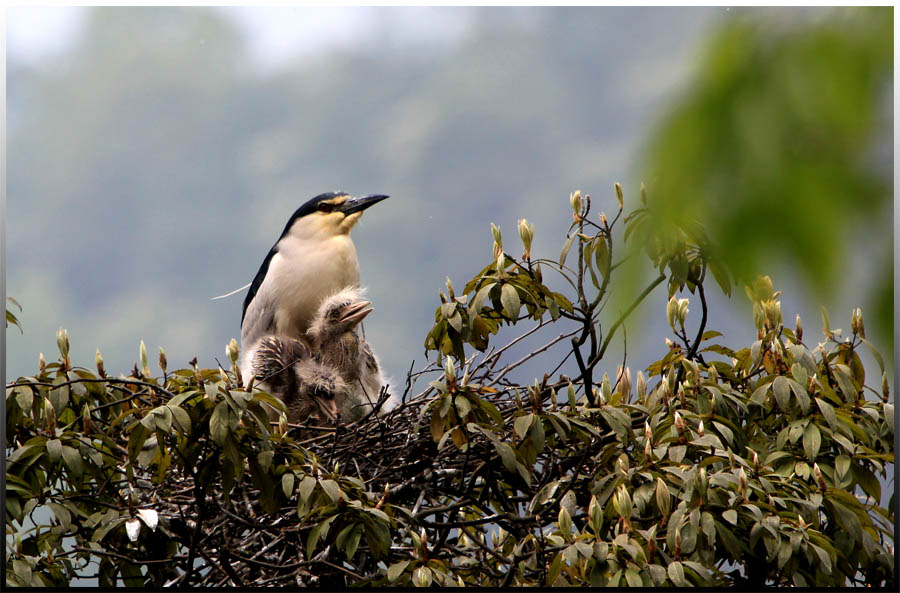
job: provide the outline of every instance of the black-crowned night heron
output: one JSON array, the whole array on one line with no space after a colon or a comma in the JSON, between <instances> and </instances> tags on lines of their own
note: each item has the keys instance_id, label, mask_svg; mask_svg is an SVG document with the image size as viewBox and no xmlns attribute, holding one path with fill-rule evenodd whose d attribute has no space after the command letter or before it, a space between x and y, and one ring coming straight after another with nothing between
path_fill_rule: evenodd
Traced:
<instances>
[{"instance_id":1,"label":"black-crowned night heron","mask_svg":"<svg viewBox=\"0 0 900 593\"><path fill-rule=\"evenodd\" d=\"M244 302L241 326L241 347L244 353L240 362L246 380L252 359L248 357L258 341L268 335L273 335L304 339L313 318L324 298L347 286L358 286L360 277L356 250L349 233L366 209L388 197L384 195L352 197L342 191L318 195L304 204L294 212L277 241L266 256L250 286Z\"/></svg>"},{"instance_id":2,"label":"black-crowned night heron","mask_svg":"<svg viewBox=\"0 0 900 593\"><path fill-rule=\"evenodd\" d=\"M335 423L341 414L337 404L347 399L350 390L339 373L318 361L302 342L287 337L267 336L258 342L252 353L252 372L264 389L283 401L287 409L287 418L290 423L305 423L309 418Z\"/></svg>"},{"instance_id":3,"label":"black-crowned night heron","mask_svg":"<svg viewBox=\"0 0 900 593\"><path fill-rule=\"evenodd\" d=\"M348 387L347 398L335 396L343 419L357 420L367 414L378 401L382 387L389 385L378 360L371 348L359 334L358 325L373 309L370 302L363 297L363 291L357 287L346 287L325 299L320 306L308 332L308 341L312 351L316 352L322 363L339 373ZM392 394L379 411L383 413L393 408L398 402Z\"/></svg>"}]
</instances>

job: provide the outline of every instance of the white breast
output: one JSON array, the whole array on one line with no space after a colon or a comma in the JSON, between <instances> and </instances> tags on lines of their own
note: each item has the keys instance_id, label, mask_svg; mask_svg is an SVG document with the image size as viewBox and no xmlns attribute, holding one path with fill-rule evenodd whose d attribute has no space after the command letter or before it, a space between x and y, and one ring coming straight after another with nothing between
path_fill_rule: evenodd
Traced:
<instances>
[{"instance_id":1,"label":"white breast","mask_svg":"<svg viewBox=\"0 0 900 593\"><path fill-rule=\"evenodd\" d=\"M359 267L355 248L349 235L337 235L321 241L313 241L290 237L283 239L271 261L265 284L272 299L281 305L275 313L275 324L277 333L302 339L321 302L327 297L345 287L359 285Z\"/></svg>"}]
</instances>

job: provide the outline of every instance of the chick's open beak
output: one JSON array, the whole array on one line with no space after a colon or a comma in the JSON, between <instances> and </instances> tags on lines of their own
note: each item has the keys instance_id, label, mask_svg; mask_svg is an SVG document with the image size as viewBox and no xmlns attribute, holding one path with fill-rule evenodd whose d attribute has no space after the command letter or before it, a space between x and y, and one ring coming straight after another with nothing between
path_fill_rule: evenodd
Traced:
<instances>
[{"instance_id":1,"label":"chick's open beak","mask_svg":"<svg viewBox=\"0 0 900 593\"><path fill-rule=\"evenodd\" d=\"M358 323L374 310L374 308L370 307L371 303L370 301L362 301L341 308L339 322L344 323L349 322Z\"/></svg>"},{"instance_id":2,"label":"chick's open beak","mask_svg":"<svg viewBox=\"0 0 900 593\"><path fill-rule=\"evenodd\" d=\"M333 397L315 396L314 400L323 416L333 423L336 423L340 413Z\"/></svg>"}]
</instances>

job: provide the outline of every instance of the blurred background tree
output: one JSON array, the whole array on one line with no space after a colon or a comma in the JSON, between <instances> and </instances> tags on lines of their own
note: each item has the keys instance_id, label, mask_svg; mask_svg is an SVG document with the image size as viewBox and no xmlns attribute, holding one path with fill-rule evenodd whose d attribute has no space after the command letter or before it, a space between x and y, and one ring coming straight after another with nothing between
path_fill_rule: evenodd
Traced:
<instances>
[{"instance_id":1,"label":"blurred background tree","mask_svg":"<svg viewBox=\"0 0 900 593\"><path fill-rule=\"evenodd\" d=\"M646 160L652 194L674 223L694 218L704 221L728 266L744 281L775 265L781 273L804 282L814 299L829 299L845 293L867 296L862 305L875 315L879 342L890 348L893 337L892 193L893 183L892 117L893 99L893 11L892 7L819 11L810 19L758 17L753 12L723 23L707 43L688 89L668 112L647 143ZM853 263L863 262L864 274L853 273Z\"/></svg>"}]
</instances>

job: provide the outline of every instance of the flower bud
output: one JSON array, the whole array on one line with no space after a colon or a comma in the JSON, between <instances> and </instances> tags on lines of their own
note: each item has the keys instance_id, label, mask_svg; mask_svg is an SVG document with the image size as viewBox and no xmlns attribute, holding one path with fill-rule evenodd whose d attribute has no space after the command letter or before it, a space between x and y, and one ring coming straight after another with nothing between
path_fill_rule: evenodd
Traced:
<instances>
[{"instance_id":1,"label":"flower bud","mask_svg":"<svg viewBox=\"0 0 900 593\"><path fill-rule=\"evenodd\" d=\"M652 437L653 437L651 428L648 421L645 421L644 431L645 441L649 443L652 443Z\"/></svg>"},{"instance_id":2,"label":"flower bud","mask_svg":"<svg viewBox=\"0 0 900 593\"><path fill-rule=\"evenodd\" d=\"M444 358L444 367L445 375L448 381L453 381L456 377L456 372L455 365L451 357L448 356Z\"/></svg>"},{"instance_id":3,"label":"flower bud","mask_svg":"<svg viewBox=\"0 0 900 593\"><path fill-rule=\"evenodd\" d=\"M502 247L502 236L501 231L499 227L493 223L491 223L491 232L495 243Z\"/></svg>"},{"instance_id":4,"label":"flower bud","mask_svg":"<svg viewBox=\"0 0 900 593\"><path fill-rule=\"evenodd\" d=\"M814 476L817 481L820 488L823 492L827 492L827 486L822 473L817 463L813 463L813 472Z\"/></svg>"},{"instance_id":5,"label":"flower bud","mask_svg":"<svg viewBox=\"0 0 900 593\"><path fill-rule=\"evenodd\" d=\"M149 369L148 362L147 350L145 344L143 340L141 340L140 345L140 351L141 373L144 379L151 377Z\"/></svg>"},{"instance_id":6,"label":"flower bud","mask_svg":"<svg viewBox=\"0 0 900 593\"><path fill-rule=\"evenodd\" d=\"M647 391L647 387L646 380L644 376L642 371L639 371L637 376L636 389L637 393L637 397L639 401L643 401L646 397Z\"/></svg>"},{"instance_id":7,"label":"flower bud","mask_svg":"<svg viewBox=\"0 0 900 593\"><path fill-rule=\"evenodd\" d=\"M620 212L624 206L624 198L623 189L620 183L616 181L615 186L615 190L619 205Z\"/></svg>"},{"instance_id":8,"label":"flower bud","mask_svg":"<svg viewBox=\"0 0 900 593\"><path fill-rule=\"evenodd\" d=\"M798 313L796 316L796 327L795 334L798 342L802 341L803 332L802 321Z\"/></svg>"},{"instance_id":9,"label":"flower bud","mask_svg":"<svg viewBox=\"0 0 900 593\"><path fill-rule=\"evenodd\" d=\"M287 433L289 428L288 425L288 420L286 414L282 411L279 416L277 431L278 434L283 435Z\"/></svg>"},{"instance_id":10,"label":"flower bud","mask_svg":"<svg viewBox=\"0 0 900 593\"><path fill-rule=\"evenodd\" d=\"M612 394L612 387L607 373L604 373L601 382L600 388L604 401L608 401L608 400Z\"/></svg>"},{"instance_id":11,"label":"flower bud","mask_svg":"<svg viewBox=\"0 0 900 593\"><path fill-rule=\"evenodd\" d=\"M738 472L739 484L739 494L743 495L745 501L748 497L747 489L748 485L748 480L745 472L743 468L744 467L740 467Z\"/></svg>"},{"instance_id":12,"label":"flower bud","mask_svg":"<svg viewBox=\"0 0 900 593\"><path fill-rule=\"evenodd\" d=\"M226 347L226 355L228 359L232 364L236 366L239 355L239 347L236 339L232 338Z\"/></svg>"},{"instance_id":13,"label":"flower bud","mask_svg":"<svg viewBox=\"0 0 900 593\"><path fill-rule=\"evenodd\" d=\"M605 212L601 212L600 215L600 226L605 229L608 228L608 220L606 215Z\"/></svg>"},{"instance_id":14,"label":"flower bud","mask_svg":"<svg viewBox=\"0 0 900 593\"><path fill-rule=\"evenodd\" d=\"M61 327L57 333L57 342L61 357L65 358L68 357L70 345L67 331Z\"/></svg>"},{"instance_id":15,"label":"flower bud","mask_svg":"<svg viewBox=\"0 0 900 593\"><path fill-rule=\"evenodd\" d=\"M48 397L43 400L43 410L46 430L52 434L54 432L56 425L56 413Z\"/></svg>"},{"instance_id":16,"label":"flower bud","mask_svg":"<svg viewBox=\"0 0 900 593\"><path fill-rule=\"evenodd\" d=\"M697 482L700 487L701 494L705 494L708 484L708 478L707 471L705 467L701 467L698 472Z\"/></svg>"},{"instance_id":17,"label":"flower bud","mask_svg":"<svg viewBox=\"0 0 900 593\"><path fill-rule=\"evenodd\" d=\"M882 373L882 390L883 400L886 404L889 400L890 391L889 389L889 385L886 373Z\"/></svg>"},{"instance_id":18,"label":"flower bud","mask_svg":"<svg viewBox=\"0 0 900 593\"><path fill-rule=\"evenodd\" d=\"M666 308L666 313L668 322L673 331L676 329L675 325L677 321L678 309L678 301L674 295L669 299Z\"/></svg>"},{"instance_id":19,"label":"flower bud","mask_svg":"<svg viewBox=\"0 0 900 593\"><path fill-rule=\"evenodd\" d=\"M569 404L572 411L575 411L577 407L577 403L576 394L574 386L570 381L567 388L567 392Z\"/></svg>"},{"instance_id":20,"label":"flower bud","mask_svg":"<svg viewBox=\"0 0 900 593\"><path fill-rule=\"evenodd\" d=\"M159 349L159 365L164 375L167 369L167 359L166 354L162 346Z\"/></svg>"},{"instance_id":21,"label":"flower bud","mask_svg":"<svg viewBox=\"0 0 900 593\"><path fill-rule=\"evenodd\" d=\"M99 349L97 349L95 356L95 361L98 372L98 374L101 378L105 378L106 374L103 359Z\"/></svg>"},{"instance_id":22,"label":"flower bud","mask_svg":"<svg viewBox=\"0 0 900 593\"><path fill-rule=\"evenodd\" d=\"M576 219L580 216L582 210L583 204L582 195L579 189L574 192L575 193L570 194L570 205L572 208L574 215Z\"/></svg>"},{"instance_id":23,"label":"flower bud","mask_svg":"<svg viewBox=\"0 0 900 593\"><path fill-rule=\"evenodd\" d=\"M701 438L705 433L704 424L703 420L700 420L698 427L698 434Z\"/></svg>"},{"instance_id":24,"label":"flower bud","mask_svg":"<svg viewBox=\"0 0 900 593\"><path fill-rule=\"evenodd\" d=\"M652 445L650 440L646 438L644 446L644 451L646 458L650 458L652 450Z\"/></svg>"},{"instance_id":25,"label":"flower bud","mask_svg":"<svg viewBox=\"0 0 900 593\"><path fill-rule=\"evenodd\" d=\"M781 314L781 305L780 301L775 301L773 298L764 303L764 309L767 329L772 329L778 326L781 322L782 317Z\"/></svg>"},{"instance_id":26,"label":"flower bud","mask_svg":"<svg viewBox=\"0 0 900 593\"><path fill-rule=\"evenodd\" d=\"M753 460L754 472L759 473L760 468L760 464L757 452L754 450L752 451L753 455Z\"/></svg>"},{"instance_id":27,"label":"flower bud","mask_svg":"<svg viewBox=\"0 0 900 593\"><path fill-rule=\"evenodd\" d=\"M39 355L39 369L42 373L45 369L47 364L44 356L42 352Z\"/></svg>"},{"instance_id":28,"label":"flower bud","mask_svg":"<svg viewBox=\"0 0 900 593\"><path fill-rule=\"evenodd\" d=\"M630 369L626 367L618 366L617 371L617 377L618 391L623 395L626 400L630 398L632 387L632 385Z\"/></svg>"},{"instance_id":29,"label":"flower bud","mask_svg":"<svg viewBox=\"0 0 900 593\"><path fill-rule=\"evenodd\" d=\"M559 530L567 540L571 534L572 528L573 526L570 514L566 508L561 506L558 516L558 522Z\"/></svg>"},{"instance_id":30,"label":"flower bud","mask_svg":"<svg viewBox=\"0 0 900 593\"><path fill-rule=\"evenodd\" d=\"M685 424L678 410L676 410L674 414L674 424L679 435L679 436L683 436L685 429Z\"/></svg>"},{"instance_id":31,"label":"flower bud","mask_svg":"<svg viewBox=\"0 0 900 593\"><path fill-rule=\"evenodd\" d=\"M503 276L502 275L506 267L506 259L504 253L500 252L497 257L496 264L496 269L499 275Z\"/></svg>"},{"instance_id":32,"label":"flower bud","mask_svg":"<svg viewBox=\"0 0 900 593\"><path fill-rule=\"evenodd\" d=\"M90 435L93 429L89 405L84 405L82 415L83 431L83 435L88 436Z\"/></svg>"},{"instance_id":33,"label":"flower bud","mask_svg":"<svg viewBox=\"0 0 900 593\"><path fill-rule=\"evenodd\" d=\"M534 226L525 219L520 219L518 222L518 230L525 249L524 259L530 259L530 253L534 232Z\"/></svg>"}]
</instances>

